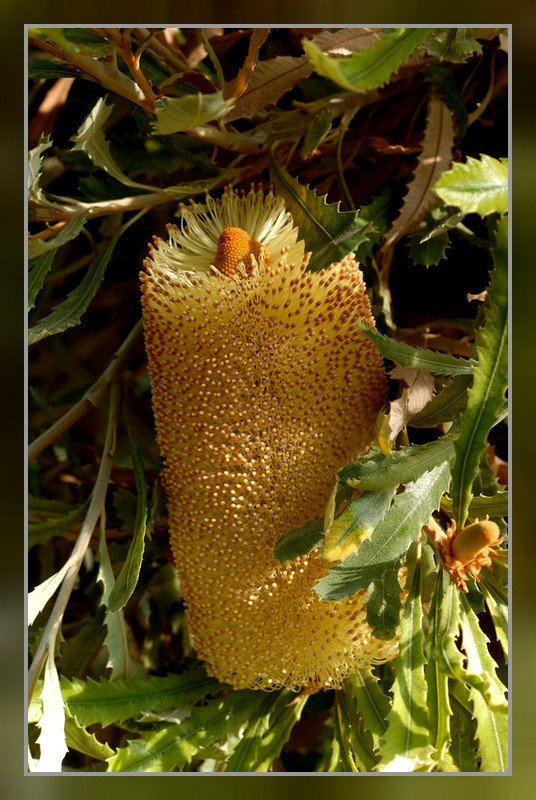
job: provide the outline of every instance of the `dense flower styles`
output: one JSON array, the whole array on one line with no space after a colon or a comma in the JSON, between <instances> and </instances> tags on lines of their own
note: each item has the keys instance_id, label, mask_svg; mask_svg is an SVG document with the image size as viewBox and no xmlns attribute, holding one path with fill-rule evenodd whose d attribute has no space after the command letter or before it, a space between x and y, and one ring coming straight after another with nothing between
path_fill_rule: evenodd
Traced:
<instances>
[{"instance_id":1,"label":"dense flower styles","mask_svg":"<svg viewBox=\"0 0 536 800\"><path fill-rule=\"evenodd\" d=\"M328 567L315 553L282 564L272 557L273 545L284 532L323 515L337 470L371 445L376 414L385 401L386 379L380 355L360 330L360 321L374 325L361 274L352 255L318 273L305 272L308 260L284 205L272 195L253 190L245 196L227 190L221 201L183 208L181 227L171 227L169 242L156 241L142 275L144 321L158 439L164 462L163 481L168 501L172 549L181 579L195 648L212 675L239 688L306 687L311 690L340 686L342 679L358 667L395 656L397 642L376 640L367 624L363 590L341 602L321 601L312 588Z\"/></svg>"}]
</instances>

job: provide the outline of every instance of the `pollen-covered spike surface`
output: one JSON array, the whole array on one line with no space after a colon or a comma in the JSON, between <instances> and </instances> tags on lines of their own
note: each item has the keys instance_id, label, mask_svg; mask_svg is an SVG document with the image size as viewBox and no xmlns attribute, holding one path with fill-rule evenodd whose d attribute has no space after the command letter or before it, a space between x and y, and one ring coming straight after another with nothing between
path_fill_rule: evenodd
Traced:
<instances>
[{"instance_id":1,"label":"pollen-covered spike surface","mask_svg":"<svg viewBox=\"0 0 536 800\"><path fill-rule=\"evenodd\" d=\"M199 658L205 660L210 674L238 688L334 688L359 667L395 657L398 642L375 639L366 621L365 590L339 602L320 600L312 587L327 571L327 564L315 553L282 563L273 558L273 546L283 533L323 514L334 484L336 471L372 445L375 418L386 397L386 379L380 354L360 330L360 321L374 325L360 270L351 255L322 272L306 273L306 263L287 264L284 254L278 263L231 279L215 272L189 276L188 284L161 265L155 250L146 261L142 279L144 319L158 441L164 461L163 481L168 501L172 549L182 583L191 633Z\"/></svg>"}]
</instances>

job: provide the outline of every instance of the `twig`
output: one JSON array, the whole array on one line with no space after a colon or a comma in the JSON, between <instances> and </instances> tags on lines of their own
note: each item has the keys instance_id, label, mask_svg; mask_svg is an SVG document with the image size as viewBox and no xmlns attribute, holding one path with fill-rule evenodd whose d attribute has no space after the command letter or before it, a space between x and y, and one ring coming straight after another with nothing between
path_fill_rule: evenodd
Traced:
<instances>
[{"instance_id":1,"label":"twig","mask_svg":"<svg viewBox=\"0 0 536 800\"><path fill-rule=\"evenodd\" d=\"M30 461L38 455L51 443L80 419L89 411L95 408L101 403L107 392L110 385L131 354L132 348L142 331L142 321L139 320L118 350L107 368L77 403L48 429L33 441L28 450L28 460Z\"/></svg>"},{"instance_id":2,"label":"twig","mask_svg":"<svg viewBox=\"0 0 536 800\"><path fill-rule=\"evenodd\" d=\"M114 381L111 388L107 430L101 463L88 510L78 538L66 565L66 571L54 605L28 673L28 701L31 701L37 682L49 653L53 653L64 613L78 573L95 527L103 511L112 465L116 442L116 429L120 408L120 384Z\"/></svg>"}]
</instances>

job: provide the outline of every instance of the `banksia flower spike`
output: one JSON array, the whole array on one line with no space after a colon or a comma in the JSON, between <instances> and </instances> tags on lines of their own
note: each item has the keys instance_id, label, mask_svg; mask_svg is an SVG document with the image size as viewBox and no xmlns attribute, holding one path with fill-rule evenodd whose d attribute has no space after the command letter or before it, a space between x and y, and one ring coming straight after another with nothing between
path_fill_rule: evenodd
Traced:
<instances>
[{"instance_id":1,"label":"banksia flower spike","mask_svg":"<svg viewBox=\"0 0 536 800\"><path fill-rule=\"evenodd\" d=\"M143 310L158 441L164 461L163 482L169 506L171 545L182 584L194 646L211 675L238 688L334 688L356 668L395 657L398 643L375 639L366 621L365 589L340 602L320 600L313 588L329 567L317 552L282 563L273 558L273 546L283 533L323 515L338 469L369 448L373 441L375 417L385 401L386 379L380 354L360 330L360 323L374 324L360 271L352 255L320 272L306 272L308 257L281 199L254 189L245 195L227 189L221 200L183 207L180 226L169 226L169 241L156 240L142 274Z\"/></svg>"}]
</instances>

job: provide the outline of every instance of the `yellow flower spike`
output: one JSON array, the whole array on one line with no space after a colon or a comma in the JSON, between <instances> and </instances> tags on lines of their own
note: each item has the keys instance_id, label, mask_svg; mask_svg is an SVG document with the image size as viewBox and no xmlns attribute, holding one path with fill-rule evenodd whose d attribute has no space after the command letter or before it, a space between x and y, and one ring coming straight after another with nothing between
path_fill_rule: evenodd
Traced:
<instances>
[{"instance_id":1,"label":"yellow flower spike","mask_svg":"<svg viewBox=\"0 0 536 800\"><path fill-rule=\"evenodd\" d=\"M362 332L359 323L374 324L361 273L352 255L320 272L306 272L308 257L281 199L254 189L245 195L227 190L219 203L208 196L205 203L183 207L180 225L170 228L169 242L156 240L142 274L143 312L157 434L164 463L162 478L168 502L171 545L183 589L190 629L198 657L206 662L208 673L238 688L274 689L282 686L311 691L340 686L346 676L361 667L395 657L398 641L376 640L366 621L365 589L339 602L319 600L313 585L327 573L328 566L317 552L282 563L273 558L273 546L283 533L323 515L337 470L370 447L374 440L374 421L385 400L387 383L380 354ZM250 241L234 265L236 272L227 277L218 265L221 236L230 229L242 229L226 236L246 244L242 231L261 247L258 258ZM262 254L268 250L272 260L261 269ZM251 272L239 267L250 258Z\"/></svg>"}]
</instances>

